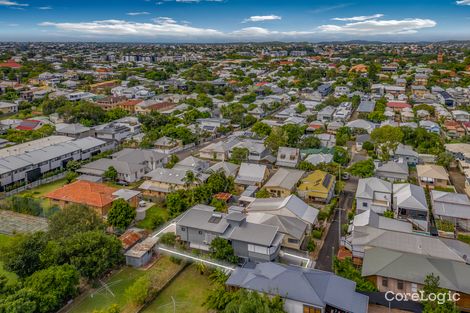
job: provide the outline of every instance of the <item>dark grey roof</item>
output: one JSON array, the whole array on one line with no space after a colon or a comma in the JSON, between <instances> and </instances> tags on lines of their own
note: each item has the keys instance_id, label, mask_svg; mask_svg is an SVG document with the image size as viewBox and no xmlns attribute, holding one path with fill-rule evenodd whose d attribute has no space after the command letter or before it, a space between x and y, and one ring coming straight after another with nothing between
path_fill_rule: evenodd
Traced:
<instances>
[{"instance_id":1,"label":"dark grey roof","mask_svg":"<svg viewBox=\"0 0 470 313\"><path fill-rule=\"evenodd\" d=\"M351 281L335 275L335 274L318 270L308 269L267 262L259 264L253 269L238 268L233 272L225 284L230 286L234 286L280 296L292 300L321 307L328 305L353 313L363 313L367 312L368 304L368 297L355 291L356 284Z\"/></svg>"},{"instance_id":2,"label":"dark grey roof","mask_svg":"<svg viewBox=\"0 0 470 313\"><path fill-rule=\"evenodd\" d=\"M229 239L233 240L260 245L268 247L273 245L278 232L278 227L267 225L244 222L240 226L232 228L234 229L225 236Z\"/></svg>"},{"instance_id":3,"label":"dark grey roof","mask_svg":"<svg viewBox=\"0 0 470 313\"><path fill-rule=\"evenodd\" d=\"M226 231L229 225L225 219L225 214L205 209L201 209L196 207L193 207L186 212L177 223L178 226L193 228L212 232L222 234ZM218 222L210 222L212 217L217 217L217 219L212 220L218 220Z\"/></svg>"}]
</instances>

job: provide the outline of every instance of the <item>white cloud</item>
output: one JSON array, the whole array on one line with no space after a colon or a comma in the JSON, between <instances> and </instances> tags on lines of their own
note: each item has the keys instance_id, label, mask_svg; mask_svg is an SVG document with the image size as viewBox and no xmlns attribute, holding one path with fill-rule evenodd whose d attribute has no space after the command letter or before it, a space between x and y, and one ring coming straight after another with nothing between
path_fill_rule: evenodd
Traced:
<instances>
[{"instance_id":1,"label":"white cloud","mask_svg":"<svg viewBox=\"0 0 470 313\"><path fill-rule=\"evenodd\" d=\"M147 15L148 15L151 13L144 11L140 12L130 12L126 13L127 15L132 16Z\"/></svg>"},{"instance_id":2,"label":"white cloud","mask_svg":"<svg viewBox=\"0 0 470 313\"><path fill-rule=\"evenodd\" d=\"M19 7L25 7L30 5L28 4L15 2L15 1L4 0L0 0L0 6L4 6Z\"/></svg>"},{"instance_id":3,"label":"white cloud","mask_svg":"<svg viewBox=\"0 0 470 313\"><path fill-rule=\"evenodd\" d=\"M50 6L42 6L37 8L40 10L52 10L52 7Z\"/></svg>"},{"instance_id":4,"label":"white cloud","mask_svg":"<svg viewBox=\"0 0 470 313\"><path fill-rule=\"evenodd\" d=\"M435 27L437 25L435 21L428 19L412 18L414 19L392 20L379 20L375 19L350 23L343 25L323 25L318 27L318 30L323 33L367 36L372 35L399 35L416 33L419 29Z\"/></svg>"},{"instance_id":5,"label":"white cloud","mask_svg":"<svg viewBox=\"0 0 470 313\"><path fill-rule=\"evenodd\" d=\"M161 17L154 20L153 23L140 23L121 20L105 20L88 22L68 23L42 22L38 25L43 26L54 27L62 31L75 32L86 34L106 36L131 36L154 37L212 37L218 37L223 35L223 33L214 29L193 27L185 24L179 24L173 19L165 17Z\"/></svg>"},{"instance_id":6,"label":"white cloud","mask_svg":"<svg viewBox=\"0 0 470 313\"><path fill-rule=\"evenodd\" d=\"M266 21L281 20L282 18L281 16L273 15L265 15L261 16L252 16L243 20L242 22L244 23L251 22L259 22Z\"/></svg>"},{"instance_id":7,"label":"white cloud","mask_svg":"<svg viewBox=\"0 0 470 313\"><path fill-rule=\"evenodd\" d=\"M459 0L461 1L456 1L457 5L469 5L470 7L470 0Z\"/></svg>"},{"instance_id":8,"label":"white cloud","mask_svg":"<svg viewBox=\"0 0 470 313\"><path fill-rule=\"evenodd\" d=\"M341 21L363 21L367 20L380 18L384 16L383 14L373 14L375 15L365 16L359 16L344 18L339 18L337 17L332 19L332 20Z\"/></svg>"}]
</instances>

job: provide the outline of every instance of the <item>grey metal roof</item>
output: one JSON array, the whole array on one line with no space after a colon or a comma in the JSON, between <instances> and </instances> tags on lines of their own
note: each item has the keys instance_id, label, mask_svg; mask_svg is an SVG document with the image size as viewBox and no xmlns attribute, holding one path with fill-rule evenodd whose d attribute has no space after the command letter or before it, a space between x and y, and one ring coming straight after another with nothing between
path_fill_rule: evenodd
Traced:
<instances>
[{"instance_id":1,"label":"grey metal roof","mask_svg":"<svg viewBox=\"0 0 470 313\"><path fill-rule=\"evenodd\" d=\"M384 180L374 177L359 179L356 193L356 197L371 199L375 198L374 197L374 192L388 193L392 194L392 184Z\"/></svg>"},{"instance_id":2,"label":"grey metal roof","mask_svg":"<svg viewBox=\"0 0 470 313\"><path fill-rule=\"evenodd\" d=\"M292 190L305 173L304 171L296 170L292 169L280 168L268 181L263 187L280 187L288 190Z\"/></svg>"},{"instance_id":3,"label":"grey metal roof","mask_svg":"<svg viewBox=\"0 0 470 313\"><path fill-rule=\"evenodd\" d=\"M226 236L228 239L232 240L241 241L247 243L260 245L264 246L269 247L273 244L276 237L278 233L278 227L267 225L245 222L238 226L233 228Z\"/></svg>"},{"instance_id":4,"label":"grey metal roof","mask_svg":"<svg viewBox=\"0 0 470 313\"><path fill-rule=\"evenodd\" d=\"M428 212L428 207L425 194L423 187L411 184L393 184L393 191L395 203L398 207L403 208L418 210Z\"/></svg>"},{"instance_id":5,"label":"grey metal roof","mask_svg":"<svg viewBox=\"0 0 470 313\"><path fill-rule=\"evenodd\" d=\"M328 305L353 313L363 313L367 312L368 304L368 297L355 291L356 283L328 272L326 272L268 262L257 264L254 269L238 268L233 272L225 284L230 286L234 286L280 296L292 300L321 307Z\"/></svg>"},{"instance_id":6,"label":"grey metal roof","mask_svg":"<svg viewBox=\"0 0 470 313\"><path fill-rule=\"evenodd\" d=\"M196 207L194 207L185 212L177 224L179 226L188 227L212 232L222 234L227 230L230 225L227 222L225 218L225 214L205 209L201 209ZM220 220L216 223L212 223L208 221L214 216L221 216ZM212 208L213 210L216 208Z\"/></svg>"},{"instance_id":7,"label":"grey metal roof","mask_svg":"<svg viewBox=\"0 0 470 313\"><path fill-rule=\"evenodd\" d=\"M468 219L470 219L470 201L467 195L465 194L454 193L435 190L431 190L431 195L432 207L434 215Z\"/></svg>"},{"instance_id":8,"label":"grey metal roof","mask_svg":"<svg viewBox=\"0 0 470 313\"><path fill-rule=\"evenodd\" d=\"M363 276L370 276L375 275L413 282L420 284L424 284L426 276L432 273L440 277L440 286L450 290L459 292L470 293L470 265L460 262L430 257L426 255L422 255L391 250L380 248L374 248L365 250L365 255L363 260L362 273Z\"/></svg>"}]
</instances>

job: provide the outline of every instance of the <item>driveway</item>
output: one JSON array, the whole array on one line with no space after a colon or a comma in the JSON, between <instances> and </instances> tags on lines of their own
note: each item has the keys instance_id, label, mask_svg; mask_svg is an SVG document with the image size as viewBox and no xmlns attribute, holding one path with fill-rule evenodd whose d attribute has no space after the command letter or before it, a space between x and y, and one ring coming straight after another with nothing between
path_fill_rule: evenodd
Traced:
<instances>
[{"instance_id":1,"label":"driveway","mask_svg":"<svg viewBox=\"0 0 470 313\"><path fill-rule=\"evenodd\" d=\"M354 187L354 182L347 181L349 182L346 185L348 190L345 189L342 193L340 197L338 205L340 209L336 209L334 215L334 219L331 224L323 245L318 256L315 268L322 270L332 272L332 266L333 256L338 252L339 248L339 214L341 214L341 223L344 224L347 220L347 210L351 209L354 198L354 192L349 190Z\"/></svg>"}]
</instances>

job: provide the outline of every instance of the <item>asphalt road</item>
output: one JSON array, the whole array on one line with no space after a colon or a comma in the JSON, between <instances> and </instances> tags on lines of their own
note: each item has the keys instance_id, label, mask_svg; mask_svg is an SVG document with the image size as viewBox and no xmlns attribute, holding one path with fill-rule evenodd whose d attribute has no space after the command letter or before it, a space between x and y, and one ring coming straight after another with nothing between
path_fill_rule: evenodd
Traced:
<instances>
[{"instance_id":1,"label":"asphalt road","mask_svg":"<svg viewBox=\"0 0 470 313\"><path fill-rule=\"evenodd\" d=\"M345 189L342 193L339 200L338 207L342 209L336 209L335 212L333 221L332 221L328 232L325 238L325 241L319 254L316 264L316 268L322 270L332 272L332 264L333 256L337 254L339 247L339 215L341 211L341 223L345 223L347 220L347 215L346 211L352 207L354 196L354 192L350 190Z\"/></svg>"}]
</instances>

